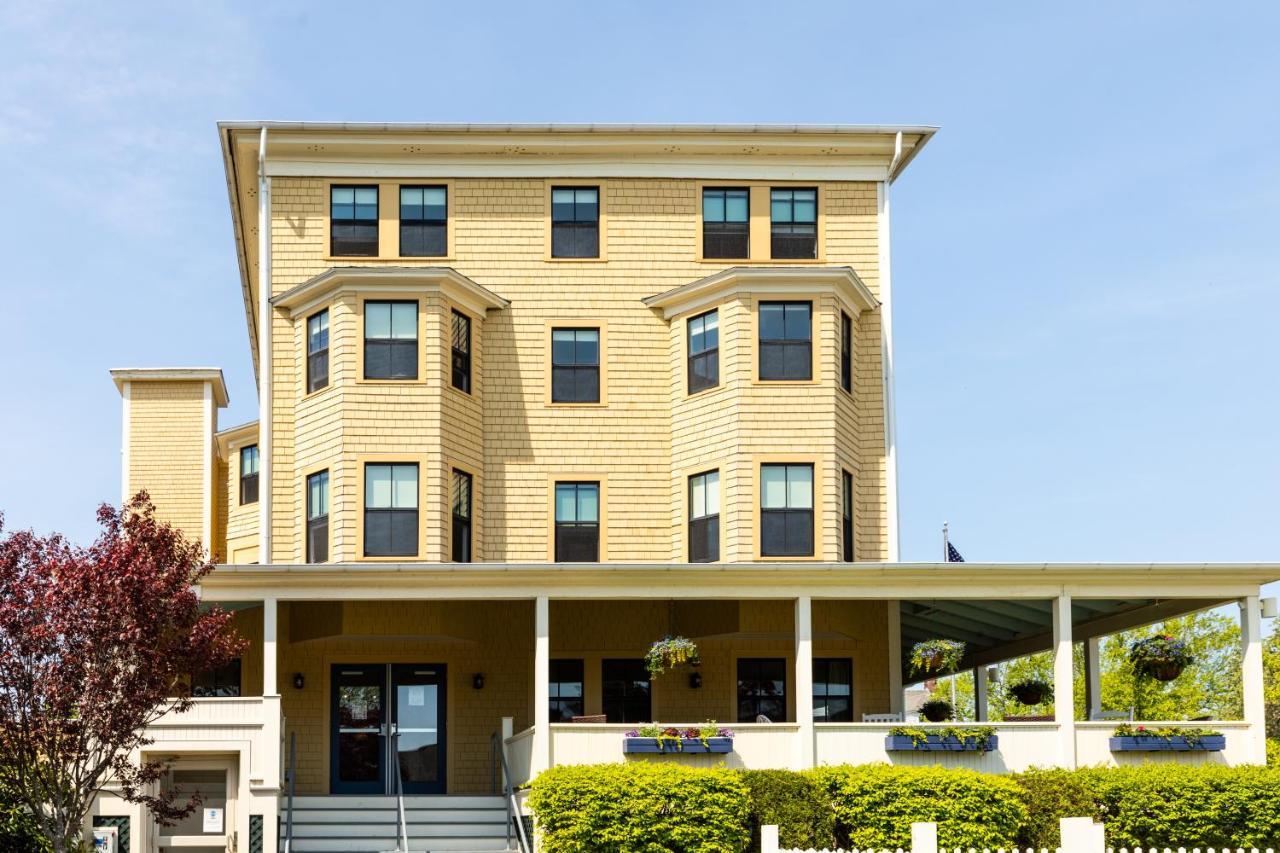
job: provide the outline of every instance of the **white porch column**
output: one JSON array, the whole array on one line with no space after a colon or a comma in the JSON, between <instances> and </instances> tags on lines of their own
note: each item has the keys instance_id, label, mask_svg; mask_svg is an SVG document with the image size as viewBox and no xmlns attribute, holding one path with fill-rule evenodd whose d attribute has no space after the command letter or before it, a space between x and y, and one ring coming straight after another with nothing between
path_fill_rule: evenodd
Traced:
<instances>
[{"instance_id":1,"label":"white porch column","mask_svg":"<svg viewBox=\"0 0 1280 853\"><path fill-rule=\"evenodd\" d=\"M535 599L534 715L534 728L531 763L531 775L551 767L550 710L549 688L550 664L549 619L549 598L544 595Z\"/></svg>"},{"instance_id":2,"label":"white porch column","mask_svg":"<svg viewBox=\"0 0 1280 853\"><path fill-rule=\"evenodd\" d=\"M1097 719L1102 710L1100 667L1101 663L1100 649L1101 637L1090 637L1086 640L1085 651L1085 663L1088 719Z\"/></svg>"},{"instance_id":3,"label":"white porch column","mask_svg":"<svg viewBox=\"0 0 1280 853\"><path fill-rule=\"evenodd\" d=\"M989 688L987 668L984 664L973 668L973 673L975 688L975 719L979 722L986 722L989 718Z\"/></svg>"},{"instance_id":4,"label":"white porch column","mask_svg":"<svg viewBox=\"0 0 1280 853\"><path fill-rule=\"evenodd\" d=\"M263 598L263 694L261 711L263 723L261 758L252 758L245 764L246 751L241 753L240 777L243 794L237 822L243 838L248 838L248 812L263 814L264 827L263 853L277 853L278 834L270 830L276 823L279 795L283 787L283 758L282 752L283 720L278 681L278 599L274 597Z\"/></svg>"},{"instance_id":5,"label":"white porch column","mask_svg":"<svg viewBox=\"0 0 1280 853\"><path fill-rule=\"evenodd\" d=\"M1239 601L1241 622L1243 711L1244 720L1250 724L1248 735L1250 745L1249 754L1251 763L1266 764L1264 678L1260 603L1258 595L1251 595Z\"/></svg>"},{"instance_id":6,"label":"white porch column","mask_svg":"<svg viewBox=\"0 0 1280 853\"><path fill-rule=\"evenodd\" d=\"M263 696L278 696L277 671L277 645L278 603L276 597L269 597L263 599Z\"/></svg>"},{"instance_id":7,"label":"white porch column","mask_svg":"<svg viewBox=\"0 0 1280 853\"><path fill-rule=\"evenodd\" d=\"M799 726L799 748L797 758L800 770L814 766L815 752L815 740L813 716L813 665L811 596L801 596L796 599L794 621L795 645L795 706L796 720Z\"/></svg>"},{"instance_id":8,"label":"white porch column","mask_svg":"<svg viewBox=\"0 0 1280 853\"><path fill-rule=\"evenodd\" d=\"M1063 593L1056 598L1053 609L1054 669L1054 697L1055 719L1059 727L1060 749L1060 762L1063 767L1074 768L1076 763L1074 711L1073 649L1071 599L1070 595Z\"/></svg>"},{"instance_id":9,"label":"white porch column","mask_svg":"<svg viewBox=\"0 0 1280 853\"><path fill-rule=\"evenodd\" d=\"M904 710L904 699L901 664L902 660L900 614L901 616L901 603L897 600L891 600L886 603L887 609L887 652L888 662L889 712L902 714Z\"/></svg>"}]
</instances>

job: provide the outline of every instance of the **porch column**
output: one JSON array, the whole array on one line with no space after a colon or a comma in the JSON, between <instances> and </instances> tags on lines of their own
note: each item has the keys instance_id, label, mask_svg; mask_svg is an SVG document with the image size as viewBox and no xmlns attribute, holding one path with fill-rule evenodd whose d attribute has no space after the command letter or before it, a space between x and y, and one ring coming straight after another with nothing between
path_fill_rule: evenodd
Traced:
<instances>
[{"instance_id":1,"label":"porch column","mask_svg":"<svg viewBox=\"0 0 1280 853\"><path fill-rule=\"evenodd\" d=\"M261 713L263 725L260 756L241 750L240 782L241 792L236 829L247 839L249 830L249 813L262 814L265 828L275 826L278 810L278 797L283 787L283 758L282 754L283 720L278 681L278 598L268 597L263 599L263 676ZM263 853L277 853L278 833L264 830Z\"/></svg>"},{"instance_id":2,"label":"porch column","mask_svg":"<svg viewBox=\"0 0 1280 853\"><path fill-rule=\"evenodd\" d=\"M902 675L901 623L900 625L901 603L897 600L891 600L886 603L887 609L887 646L888 668L889 712L901 714L904 712L904 697Z\"/></svg>"},{"instance_id":3,"label":"porch column","mask_svg":"<svg viewBox=\"0 0 1280 853\"><path fill-rule=\"evenodd\" d=\"M1100 668L1101 662L1100 651L1101 637L1089 637L1086 641L1084 658L1086 675L1085 682L1087 694L1087 718L1091 720L1098 718L1102 710Z\"/></svg>"},{"instance_id":4,"label":"porch column","mask_svg":"<svg viewBox=\"0 0 1280 853\"><path fill-rule=\"evenodd\" d=\"M796 720L799 726L799 738L798 765L801 770L813 767L815 754L813 711L813 668L811 596L801 596L796 599L794 621L795 647L795 706Z\"/></svg>"},{"instance_id":5,"label":"porch column","mask_svg":"<svg viewBox=\"0 0 1280 853\"><path fill-rule=\"evenodd\" d=\"M277 647L278 603L276 597L267 597L263 601L263 696L278 696L277 673Z\"/></svg>"},{"instance_id":6,"label":"porch column","mask_svg":"<svg viewBox=\"0 0 1280 853\"><path fill-rule=\"evenodd\" d=\"M973 673L975 688L975 719L979 722L986 722L989 718L988 708L989 696L988 669L984 664L973 668Z\"/></svg>"},{"instance_id":7,"label":"porch column","mask_svg":"<svg viewBox=\"0 0 1280 853\"><path fill-rule=\"evenodd\" d=\"M534 714L533 712L534 728L531 763L531 775L551 767L551 760L549 680L550 672L549 611L549 598L544 595L535 598Z\"/></svg>"},{"instance_id":8,"label":"porch column","mask_svg":"<svg viewBox=\"0 0 1280 853\"><path fill-rule=\"evenodd\" d=\"M1055 720L1059 728L1061 766L1074 769L1076 761L1073 683L1073 648L1071 598L1069 594L1063 593L1056 598L1053 609L1054 669L1054 698Z\"/></svg>"},{"instance_id":9,"label":"porch column","mask_svg":"<svg viewBox=\"0 0 1280 853\"><path fill-rule=\"evenodd\" d=\"M1250 747L1248 751L1250 763L1266 764L1264 679L1260 603L1258 595L1251 595L1239 601L1241 626L1243 715L1249 726L1248 735Z\"/></svg>"}]
</instances>

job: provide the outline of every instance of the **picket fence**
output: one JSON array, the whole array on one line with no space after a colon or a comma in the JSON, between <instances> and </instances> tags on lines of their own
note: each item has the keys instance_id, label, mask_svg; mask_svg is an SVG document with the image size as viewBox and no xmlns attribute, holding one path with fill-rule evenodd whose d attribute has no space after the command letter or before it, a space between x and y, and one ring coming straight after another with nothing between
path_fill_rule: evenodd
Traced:
<instances>
[{"instance_id":1,"label":"picket fence","mask_svg":"<svg viewBox=\"0 0 1280 853\"><path fill-rule=\"evenodd\" d=\"M996 848L957 847L953 848L938 847L936 840L936 823L915 823L911 825L912 845L910 849L874 848L843 850L780 848L778 844L778 827L771 825L762 826L761 853L1278 853L1272 848L1243 847L1227 844L1217 847L1192 848L1157 845L1126 847L1105 847L1103 843L1104 827L1085 818L1068 818L1061 821L1063 846L1055 848L1020 848L1015 846Z\"/></svg>"}]
</instances>

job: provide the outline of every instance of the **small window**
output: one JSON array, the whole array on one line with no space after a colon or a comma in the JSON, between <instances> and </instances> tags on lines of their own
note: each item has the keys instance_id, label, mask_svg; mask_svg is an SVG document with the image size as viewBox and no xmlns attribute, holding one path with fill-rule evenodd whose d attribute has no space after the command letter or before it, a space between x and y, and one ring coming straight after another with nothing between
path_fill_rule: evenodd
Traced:
<instances>
[{"instance_id":1,"label":"small window","mask_svg":"<svg viewBox=\"0 0 1280 853\"><path fill-rule=\"evenodd\" d=\"M323 563L328 561L329 482L329 474L327 470L307 476L307 485L306 562L311 563Z\"/></svg>"},{"instance_id":2,"label":"small window","mask_svg":"<svg viewBox=\"0 0 1280 853\"><path fill-rule=\"evenodd\" d=\"M689 319L688 324L688 394L717 386L719 378L718 361L718 310L713 310Z\"/></svg>"},{"instance_id":3,"label":"small window","mask_svg":"<svg viewBox=\"0 0 1280 853\"><path fill-rule=\"evenodd\" d=\"M602 709L608 723L634 723L647 722L652 719L650 675L642 659L603 659L602 664Z\"/></svg>"},{"instance_id":4,"label":"small window","mask_svg":"<svg viewBox=\"0 0 1280 853\"><path fill-rule=\"evenodd\" d=\"M364 354L364 378L369 379L385 379L412 380L418 377L417 352L417 302L378 302L370 301L365 303Z\"/></svg>"},{"instance_id":5,"label":"small window","mask_svg":"<svg viewBox=\"0 0 1280 853\"><path fill-rule=\"evenodd\" d=\"M853 722L852 691L852 661L847 658L815 658L813 662L813 718L815 722Z\"/></svg>"},{"instance_id":6,"label":"small window","mask_svg":"<svg viewBox=\"0 0 1280 853\"><path fill-rule=\"evenodd\" d=\"M417 556L418 550L418 464L366 464L365 472L364 556Z\"/></svg>"},{"instance_id":7,"label":"small window","mask_svg":"<svg viewBox=\"0 0 1280 853\"><path fill-rule=\"evenodd\" d=\"M842 475L842 559L846 562L854 562L854 538L853 515L853 474L843 470Z\"/></svg>"},{"instance_id":8,"label":"small window","mask_svg":"<svg viewBox=\"0 0 1280 853\"><path fill-rule=\"evenodd\" d=\"M810 380L812 376L811 321L812 306L810 302L762 302L759 306L759 379L764 380Z\"/></svg>"},{"instance_id":9,"label":"small window","mask_svg":"<svg viewBox=\"0 0 1280 853\"><path fill-rule=\"evenodd\" d=\"M582 659L552 659L550 663L550 681L549 685L550 707L550 722L569 722L574 717L583 716L585 712L584 699L584 664Z\"/></svg>"},{"instance_id":10,"label":"small window","mask_svg":"<svg viewBox=\"0 0 1280 853\"><path fill-rule=\"evenodd\" d=\"M756 722L761 716L771 722L785 722L787 718L786 661L781 658L740 658L737 667L738 721L744 723Z\"/></svg>"},{"instance_id":11,"label":"small window","mask_svg":"<svg viewBox=\"0 0 1280 853\"><path fill-rule=\"evenodd\" d=\"M749 191L745 188L706 188L703 192L703 258L745 259L749 257Z\"/></svg>"},{"instance_id":12,"label":"small window","mask_svg":"<svg viewBox=\"0 0 1280 853\"><path fill-rule=\"evenodd\" d=\"M447 188L443 186L401 186L400 191L400 255L404 257L441 257L447 255Z\"/></svg>"},{"instance_id":13,"label":"small window","mask_svg":"<svg viewBox=\"0 0 1280 853\"><path fill-rule=\"evenodd\" d=\"M845 392L852 393L852 320L847 314L841 313L841 347L840 354L841 386Z\"/></svg>"},{"instance_id":14,"label":"small window","mask_svg":"<svg viewBox=\"0 0 1280 853\"><path fill-rule=\"evenodd\" d=\"M689 562L714 562L719 560L719 471L711 471L689 477Z\"/></svg>"},{"instance_id":15,"label":"small window","mask_svg":"<svg viewBox=\"0 0 1280 853\"><path fill-rule=\"evenodd\" d=\"M771 257L775 259L817 259L817 190L813 188L797 189L776 189L771 189Z\"/></svg>"},{"instance_id":16,"label":"small window","mask_svg":"<svg viewBox=\"0 0 1280 853\"><path fill-rule=\"evenodd\" d=\"M191 696L198 698L223 697L241 697L241 658L234 658L225 665L217 669L201 671L193 674L191 680Z\"/></svg>"},{"instance_id":17,"label":"small window","mask_svg":"<svg viewBox=\"0 0 1280 853\"><path fill-rule=\"evenodd\" d=\"M469 317L455 310L452 314L451 344L452 386L466 393L471 393L471 321Z\"/></svg>"},{"instance_id":18,"label":"small window","mask_svg":"<svg viewBox=\"0 0 1280 853\"><path fill-rule=\"evenodd\" d=\"M249 445L240 450L240 505L256 503L259 498L259 449L257 445Z\"/></svg>"},{"instance_id":19,"label":"small window","mask_svg":"<svg viewBox=\"0 0 1280 853\"><path fill-rule=\"evenodd\" d=\"M307 389L309 393L325 388L329 383L329 311L325 309L309 317L307 321Z\"/></svg>"},{"instance_id":20,"label":"small window","mask_svg":"<svg viewBox=\"0 0 1280 853\"><path fill-rule=\"evenodd\" d=\"M597 403L600 399L599 367L600 363L599 340L600 334L598 329L552 329L552 403Z\"/></svg>"},{"instance_id":21,"label":"small window","mask_svg":"<svg viewBox=\"0 0 1280 853\"><path fill-rule=\"evenodd\" d=\"M599 256L599 189L595 187L553 187L551 192L552 200L552 258L595 258Z\"/></svg>"},{"instance_id":22,"label":"small window","mask_svg":"<svg viewBox=\"0 0 1280 853\"><path fill-rule=\"evenodd\" d=\"M452 561L466 563L472 561L472 475L454 468L452 474Z\"/></svg>"},{"instance_id":23,"label":"small window","mask_svg":"<svg viewBox=\"0 0 1280 853\"><path fill-rule=\"evenodd\" d=\"M766 556L812 556L814 551L813 465L770 464L761 466L761 555Z\"/></svg>"},{"instance_id":24,"label":"small window","mask_svg":"<svg viewBox=\"0 0 1280 853\"><path fill-rule=\"evenodd\" d=\"M555 490L555 561L560 562L597 562L599 558L599 484L594 482L556 483Z\"/></svg>"},{"instance_id":25,"label":"small window","mask_svg":"<svg viewBox=\"0 0 1280 853\"><path fill-rule=\"evenodd\" d=\"M378 256L378 186L331 186L330 237L330 252L332 256Z\"/></svg>"}]
</instances>

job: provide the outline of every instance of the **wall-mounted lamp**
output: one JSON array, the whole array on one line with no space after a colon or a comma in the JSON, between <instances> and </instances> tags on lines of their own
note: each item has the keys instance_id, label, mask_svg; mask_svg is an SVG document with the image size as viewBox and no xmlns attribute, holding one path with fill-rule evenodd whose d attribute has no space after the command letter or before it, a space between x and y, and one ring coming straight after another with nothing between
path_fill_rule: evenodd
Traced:
<instances>
[{"instance_id":1,"label":"wall-mounted lamp","mask_svg":"<svg viewBox=\"0 0 1280 853\"><path fill-rule=\"evenodd\" d=\"M1280 609L1277 605L1277 599L1273 597L1262 598L1260 602L1262 618L1276 618L1280 613Z\"/></svg>"},{"instance_id":2,"label":"wall-mounted lamp","mask_svg":"<svg viewBox=\"0 0 1280 853\"><path fill-rule=\"evenodd\" d=\"M694 672L689 675L689 684L690 688L697 689L702 686L702 675L698 672Z\"/></svg>"},{"instance_id":3,"label":"wall-mounted lamp","mask_svg":"<svg viewBox=\"0 0 1280 853\"><path fill-rule=\"evenodd\" d=\"M296 690L302 690L305 685L305 679L303 673L294 673L292 680L293 686Z\"/></svg>"},{"instance_id":4,"label":"wall-mounted lamp","mask_svg":"<svg viewBox=\"0 0 1280 853\"><path fill-rule=\"evenodd\" d=\"M987 668L987 678L990 683L999 683L999 670L997 666L991 666Z\"/></svg>"},{"instance_id":5,"label":"wall-mounted lamp","mask_svg":"<svg viewBox=\"0 0 1280 853\"><path fill-rule=\"evenodd\" d=\"M485 683L485 677L483 673L476 673L473 675L472 684L474 690L483 690Z\"/></svg>"}]
</instances>

